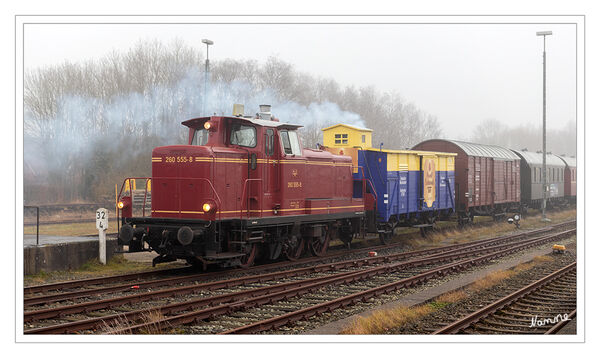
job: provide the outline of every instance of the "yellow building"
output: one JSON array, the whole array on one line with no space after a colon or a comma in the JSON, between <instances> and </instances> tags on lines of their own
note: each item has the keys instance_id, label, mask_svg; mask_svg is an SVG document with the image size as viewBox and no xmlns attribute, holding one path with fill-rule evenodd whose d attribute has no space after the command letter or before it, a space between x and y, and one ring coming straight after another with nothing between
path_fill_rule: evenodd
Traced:
<instances>
[{"instance_id":1,"label":"yellow building","mask_svg":"<svg viewBox=\"0 0 600 358\"><path fill-rule=\"evenodd\" d=\"M337 124L323 129L322 128L324 145L326 147L348 148L359 147L363 149L371 148L372 144L372 130L367 128L362 128L345 124Z\"/></svg>"}]
</instances>

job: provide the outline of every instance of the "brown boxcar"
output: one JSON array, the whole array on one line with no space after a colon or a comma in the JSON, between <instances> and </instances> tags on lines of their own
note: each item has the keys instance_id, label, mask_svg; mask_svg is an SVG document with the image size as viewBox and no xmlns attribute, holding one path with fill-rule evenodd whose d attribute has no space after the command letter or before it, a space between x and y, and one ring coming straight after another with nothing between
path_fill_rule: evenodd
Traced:
<instances>
[{"instance_id":1,"label":"brown boxcar","mask_svg":"<svg viewBox=\"0 0 600 358\"><path fill-rule=\"evenodd\" d=\"M413 149L430 151L451 152L457 153L455 168L455 194L457 205L457 212L461 221L470 220L476 215L495 216L505 213L509 210L518 210L520 202L520 158L510 150L499 146L475 144L461 141L435 139L425 141L416 145Z\"/></svg>"}]
</instances>

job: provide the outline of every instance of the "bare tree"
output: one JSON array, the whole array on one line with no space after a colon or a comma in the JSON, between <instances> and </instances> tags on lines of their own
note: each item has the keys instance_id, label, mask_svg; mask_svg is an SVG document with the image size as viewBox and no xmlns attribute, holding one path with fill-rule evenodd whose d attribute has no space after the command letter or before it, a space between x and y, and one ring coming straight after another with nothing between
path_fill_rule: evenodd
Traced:
<instances>
[{"instance_id":1,"label":"bare tree","mask_svg":"<svg viewBox=\"0 0 600 358\"><path fill-rule=\"evenodd\" d=\"M112 192L115 183L121 183L126 176L150 176L150 153L155 146L186 142L187 133L180 124L182 120L199 115L203 98L203 53L177 39L169 44L153 41L139 42L127 51L110 53L98 60L79 63L66 62L62 64L26 71L24 85L25 120L24 125L26 152L25 159L25 201L51 201L98 200ZM389 148L406 148L422 139L440 134L440 128L436 118L427 114L394 93L380 93L373 86L357 88L351 86L343 88L333 79L319 78L295 70L293 65L274 57L261 64L254 60L229 60L213 61L211 72L211 90L207 99L213 111L228 114L232 103L246 103L253 107L270 101L291 108L281 120L301 121L304 126L301 132L303 144L310 148L322 142L322 127L346 121L374 129L374 143L381 141Z\"/></svg>"}]
</instances>

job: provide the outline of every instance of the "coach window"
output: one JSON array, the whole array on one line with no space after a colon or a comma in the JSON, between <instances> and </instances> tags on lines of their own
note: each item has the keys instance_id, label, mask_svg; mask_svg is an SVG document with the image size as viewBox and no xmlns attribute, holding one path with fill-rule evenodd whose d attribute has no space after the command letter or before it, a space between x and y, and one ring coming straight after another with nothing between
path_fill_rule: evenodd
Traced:
<instances>
[{"instance_id":1,"label":"coach window","mask_svg":"<svg viewBox=\"0 0 600 358\"><path fill-rule=\"evenodd\" d=\"M233 125L231 131L230 143L236 145L247 147L256 147L256 130L254 126L243 125L238 123Z\"/></svg>"},{"instance_id":2,"label":"coach window","mask_svg":"<svg viewBox=\"0 0 600 358\"><path fill-rule=\"evenodd\" d=\"M286 155L296 155L301 156L301 151L299 142L296 131L280 131L281 144Z\"/></svg>"}]
</instances>

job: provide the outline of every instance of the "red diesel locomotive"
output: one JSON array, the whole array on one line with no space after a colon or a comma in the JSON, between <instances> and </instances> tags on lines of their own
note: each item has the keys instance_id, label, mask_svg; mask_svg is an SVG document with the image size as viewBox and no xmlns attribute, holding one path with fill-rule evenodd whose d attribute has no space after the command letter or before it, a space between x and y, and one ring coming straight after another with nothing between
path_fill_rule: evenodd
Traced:
<instances>
[{"instance_id":1,"label":"red diesel locomotive","mask_svg":"<svg viewBox=\"0 0 600 358\"><path fill-rule=\"evenodd\" d=\"M119 207L123 216L119 232L119 244L128 245L130 251L153 250L159 254L152 263L184 259L193 264L247 267L257 258L276 259L283 256L293 260L299 257L306 246L316 255L324 255L332 238L339 237L349 242L353 234L361 231L361 220L365 215L365 201L372 207L376 199L365 191L366 181L353 179L352 158L318 150L303 149L297 131L300 126L280 122L271 115L269 106L262 106L256 117L230 116L217 116L197 118L183 122L189 129L188 145L159 146L152 151L152 184L150 217L145 208L149 193L146 188L142 215L133 216L133 190L123 191L119 196Z\"/></svg>"}]
</instances>

